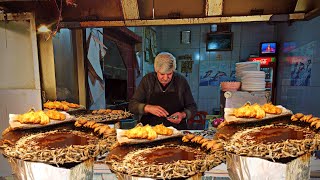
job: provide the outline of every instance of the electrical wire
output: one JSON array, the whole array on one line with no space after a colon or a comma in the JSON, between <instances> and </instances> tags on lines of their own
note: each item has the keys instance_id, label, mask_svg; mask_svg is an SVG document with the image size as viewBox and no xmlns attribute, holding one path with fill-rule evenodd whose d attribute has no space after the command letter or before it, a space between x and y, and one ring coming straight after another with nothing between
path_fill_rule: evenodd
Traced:
<instances>
[{"instance_id":1,"label":"electrical wire","mask_svg":"<svg viewBox=\"0 0 320 180\"><path fill-rule=\"evenodd\" d=\"M60 25L60 24L62 17L62 0L60 0L60 10L59 8L56 0L54 1L57 9L59 13L58 21L57 22L55 32L54 30L52 34L53 36L58 32Z\"/></svg>"}]
</instances>

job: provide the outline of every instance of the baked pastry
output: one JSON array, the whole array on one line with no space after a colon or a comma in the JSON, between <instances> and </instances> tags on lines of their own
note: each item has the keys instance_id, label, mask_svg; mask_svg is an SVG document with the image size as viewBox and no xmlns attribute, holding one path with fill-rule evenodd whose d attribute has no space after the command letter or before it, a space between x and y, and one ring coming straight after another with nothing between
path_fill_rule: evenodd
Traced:
<instances>
[{"instance_id":1,"label":"baked pastry","mask_svg":"<svg viewBox=\"0 0 320 180\"><path fill-rule=\"evenodd\" d=\"M238 118L254 118L261 119L265 117L265 112L261 107L261 106L257 104L251 105L248 103L245 104L245 105L239 108L235 109L234 108L233 114Z\"/></svg>"},{"instance_id":2,"label":"baked pastry","mask_svg":"<svg viewBox=\"0 0 320 180\"><path fill-rule=\"evenodd\" d=\"M125 131L125 136L129 138L130 139L145 139L152 140L156 138L157 138L157 134L155 130L149 125L144 125L146 126L137 126L134 128Z\"/></svg>"},{"instance_id":3,"label":"baked pastry","mask_svg":"<svg viewBox=\"0 0 320 180\"><path fill-rule=\"evenodd\" d=\"M153 130L155 130L157 134L171 136L173 133L173 129L171 129L167 127L162 124L158 125L157 125L153 127Z\"/></svg>"},{"instance_id":4,"label":"baked pastry","mask_svg":"<svg viewBox=\"0 0 320 180\"><path fill-rule=\"evenodd\" d=\"M55 110L49 110L46 112L45 113L50 119L59 120L64 120L66 119L66 115Z\"/></svg>"},{"instance_id":5,"label":"baked pastry","mask_svg":"<svg viewBox=\"0 0 320 180\"><path fill-rule=\"evenodd\" d=\"M266 113L273 114L280 114L282 113L282 109L276 106L271 103L267 103L263 105L262 108Z\"/></svg>"},{"instance_id":6,"label":"baked pastry","mask_svg":"<svg viewBox=\"0 0 320 180\"><path fill-rule=\"evenodd\" d=\"M80 105L79 104L71 103L66 101L62 101L61 103L66 105L71 108L80 108Z\"/></svg>"},{"instance_id":7,"label":"baked pastry","mask_svg":"<svg viewBox=\"0 0 320 180\"><path fill-rule=\"evenodd\" d=\"M17 119L20 123L25 124L39 124L44 125L49 123L50 121L49 116L44 113L43 111L39 111L35 112L34 110L30 110L29 112L19 115Z\"/></svg>"},{"instance_id":8,"label":"baked pastry","mask_svg":"<svg viewBox=\"0 0 320 180\"><path fill-rule=\"evenodd\" d=\"M52 101L54 102L50 101L46 101L48 102L44 103L44 107L48 109L57 109L67 111L69 110L69 107L65 104L64 104L59 101Z\"/></svg>"}]
</instances>

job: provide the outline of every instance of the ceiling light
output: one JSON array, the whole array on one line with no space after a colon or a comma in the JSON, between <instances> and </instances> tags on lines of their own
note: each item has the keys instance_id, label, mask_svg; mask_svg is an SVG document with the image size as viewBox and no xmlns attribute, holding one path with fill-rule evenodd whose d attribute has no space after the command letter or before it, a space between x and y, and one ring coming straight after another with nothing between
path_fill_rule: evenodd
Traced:
<instances>
[{"instance_id":1,"label":"ceiling light","mask_svg":"<svg viewBox=\"0 0 320 180\"><path fill-rule=\"evenodd\" d=\"M38 32L43 33L47 33L52 31L45 25L42 25L38 28Z\"/></svg>"}]
</instances>

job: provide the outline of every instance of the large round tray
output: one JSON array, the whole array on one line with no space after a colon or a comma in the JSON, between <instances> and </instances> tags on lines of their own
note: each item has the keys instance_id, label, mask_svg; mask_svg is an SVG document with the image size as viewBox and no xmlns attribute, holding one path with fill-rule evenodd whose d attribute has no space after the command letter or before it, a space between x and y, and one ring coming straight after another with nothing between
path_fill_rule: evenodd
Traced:
<instances>
[{"instance_id":1,"label":"large round tray","mask_svg":"<svg viewBox=\"0 0 320 180\"><path fill-rule=\"evenodd\" d=\"M112 145L116 143L116 138L115 134L104 138L98 137L91 131L87 129L75 128L73 124L69 123L63 125L59 125L38 129L18 130L12 131L4 135L0 143L3 149L2 153L6 156L36 162L43 162L51 164L63 164L80 162L95 157L108 151Z\"/></svg>"},{"instance_id":2,"label":"large round tray","mask_svg":"<svg viewBox=\"0 0 320 180\"><path fill-rule=\"evenodd\" d=\"M280 159L294 157L298 157L304 154L309 153L313 151L317 148L318 140L318 135L314 132L306 128L295 125L279 124L270 124L272 125L259 126L261 127L248 128L234 133L228 141L224 141L224 147L226 151L239 155L244 156L251 156L264 158L269 159Z\"/></svg>"},{"instance_id":3,"label":"large round tray","mask_svg":"<svg viewBox=\"0 0 320 180\"><path fill-rule=\"evenodd\" d=\"M187 143L182 143L181 138L176 138L159 141L156 143L133 145L127 145L119 146L110 151L107 158L107 163L112 171L113 171L117 174L121 174L125 176L133 176L165 179L178 178L186 178L200 174L220 164L225 161L225 152L221 151L209 152L202 149L198 145ZM145 157L142 155L146 153L149 154ZM199 156L192 156L198 153Z\"/></svg>"},{"instance_id":4,"label":"large round tray","mask_svg":"<svg viewBox=\"0 0 320 180\"><path fill-rule=\"evenodd\" d=\"M93 111L91 110L80 110L82 111L71 112L69 113L77 118L84 118L88 120L95 120L97 122L114 123L119 122L119 121L124 119L128 119L132 118L132 114L128 112L126 112L126 115L111 115L113 116L106 114L92 114Z\"/></svg>"}]
</instances>

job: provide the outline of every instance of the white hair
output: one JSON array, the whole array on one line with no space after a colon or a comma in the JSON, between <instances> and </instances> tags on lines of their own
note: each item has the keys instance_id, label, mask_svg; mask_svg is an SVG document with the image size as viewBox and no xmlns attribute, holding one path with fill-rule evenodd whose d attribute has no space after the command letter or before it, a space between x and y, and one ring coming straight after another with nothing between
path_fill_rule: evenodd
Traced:
<instances>
[{"instance_id":1,"label":"white hair","mask_svg":"<svg viewBox=\"0 0 320 180\"><path fill-rule=\"evenodd\" d=\"M165 52L161 52L155 57L154 66L155 71L158 72L165 74L175 70L176 68L176 59L171 53Z\"/></svg>"}]
</instances>

